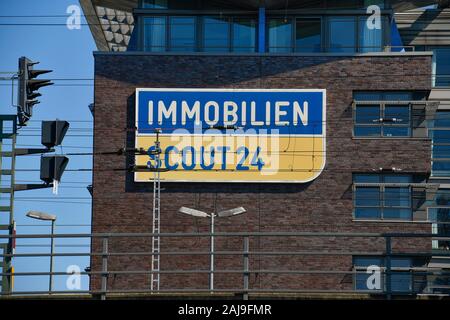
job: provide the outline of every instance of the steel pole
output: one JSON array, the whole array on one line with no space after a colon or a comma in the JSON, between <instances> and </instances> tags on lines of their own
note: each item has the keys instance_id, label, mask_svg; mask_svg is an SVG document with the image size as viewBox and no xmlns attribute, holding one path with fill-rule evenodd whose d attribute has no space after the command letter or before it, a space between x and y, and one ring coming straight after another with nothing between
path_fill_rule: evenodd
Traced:
<instances>
[{"instance_id":1,"label":"steel pole","mask_svg":"<svg viewBox=\"0 0 450 320\"><path fill-rule=\"evenodd\" d=\"M54 250L54 234L55 224L55 220L52 220L51 229L51 247L50 266L49 285L49 293L51 294L53 287L53 274Z\"/></svg>"},{"instance_id":2,"label":"steel pole","mask_svg":"<svg viewBox=\"0 0 450 320\"><path fill-rule=\"evenodd\" d=\"M210 287L211 293L213 293L214 287L214 218L215 214L213 212L211 215L211 236L210 241L211 239L210 247L211 251L210 256Z\"/></svg>"}]
</instances>

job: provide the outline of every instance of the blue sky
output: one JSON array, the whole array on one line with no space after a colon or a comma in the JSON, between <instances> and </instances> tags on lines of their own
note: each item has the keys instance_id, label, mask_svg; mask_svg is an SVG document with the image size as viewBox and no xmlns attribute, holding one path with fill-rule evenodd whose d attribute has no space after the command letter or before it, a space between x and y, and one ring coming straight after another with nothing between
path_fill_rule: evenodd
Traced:
<instances>
[{"instance_id":1,"label":"blue sky","mask_svg":"<svg viewBox=\"0 0 450 320\"><path fill-rule=\"evenodd\" d=\"M7 1L1 0L0 8L0 77L7 77L6 72L17 70L19 56L25 56L41 63L34 68L41 69L53 69L53 73L41 76L39 78L64 79L93 79L93 52L96 48L88 26L82 25L80 30L69 30L65 25L68 5L79 5L77 0L33 0ZM42 102L34 108L33 119L26 128L20 130L17 142L20 147L40 147L40 120L68 120L71 126L61 148L57 148L56 152L60 154L92 152L92 116L87 106L93 102L93 81L55 80L56 85L39 90L44 95L38 99ZM15 215L18 234L50 233L50 224L24 217L29 210L37 210L57 215L56 233L90 233L91 209L90 195L86 188L91 182L91 172L64 172L58 195L53 195L51 189L16 192ZM16 272L37 271L49 271L49 258L16 258L13 262ZM15 278L15 291L42 290L48 289L48 277L29 276ZM89 241L85 239L56 239L56 252L89 252ZM18 241L16 253L49 252L49 239L23 239ZM17 110L11 106L11 87L9 81L0 81L0 114L14 114ZM65 271L68 266L74 264L79 265L82 270L89 265L89 258L65 258L55 257L55 271ZM71 156L67 169L92 168L92 156ZM18 170L39 168L40 161L39 156L26 156L18 158L16 165ZM38 171L17 171L16 176L16 183L40 183ZM66 277L56 276L54 290L65 290ZM59 24L50 26L22 25L6 25L10 24L31 24ZM85 276L82 281L82 288L87 290L88 282ZM0 220L2 224L6 222L5 215ZM71 86L76 83L89 85L79 86ZM35 16L33 17L11 17L13 16ZM86 23L83 17L82 24Z\"/></svg>"}]
</instances>

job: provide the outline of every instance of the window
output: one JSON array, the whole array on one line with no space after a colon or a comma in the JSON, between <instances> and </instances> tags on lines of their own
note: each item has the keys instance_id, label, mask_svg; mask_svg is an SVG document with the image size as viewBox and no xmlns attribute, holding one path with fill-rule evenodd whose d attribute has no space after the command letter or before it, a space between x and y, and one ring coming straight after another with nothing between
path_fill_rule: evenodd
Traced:
<instances>
[{"instance_id":1,"label":"window","mask_svg":"<svg viewBox=\"0 0 450 320\"><path fill-rule=\"evenodd\" d=\"M183 52L190 51L195 51L196 47L196 36L195 38L196 30L195 24L197 19L194 17L170 17L170 51L179 51Z\"/></svg>"},{"instance_id":2,"label":"window","mask_svg":"<svg viewBox=\"0 0 450 320\"><path fill-rule=\"evenodd\" d=\"M167 9L168 7L168 0L143 0L142 4L142 8L155 9Z\"/></svg>"},{"instance_id":3,"label":"window","mask_svg":"<svg viewBox=\"0 0 450 320\"><path fill-rule=\"evenodd\" d=\"M329 41L329 52L346 53L351 53L356 51L356 17L330 17L329 22L328 31L330 36Z\"/></svg>"},{"instance_id":4,"label":"window","mask_svg":"<svg viewBox=\"0 0 450 320\"><path fill-rule=\"evenodd\" d=\"M280 18L275 19L269 19L269 52L273 52L277 53L290 52L292 51L292 24L291 20Z\"/></svg>"},{"instance_id":5,"label":"window","mask_svg":"<svg viewBox=\"0 0 450 320\"><path fill-rule=\"evenodd\" d=\"M354 137L410 137L412 134L412 106L411 101L414 96L412 93L395 92L387 93L368 92L364 93L354 93Z\"/></svg>"},{"instance_id":6,"label":"window","mask_svg":"<svg viewBox=\"0 0 450 320\"><path fill-rule=\"evenodd\" d=\"M322 47L321 40L322 34L321 19L296 19L296 29L295 50L298 52L322 52Z\"/></svg>"},{"instance_id":7,"label":"window","mask_svg":"<svg viewBox=\"0 0 450 320\"><path fill-rule=\"evenodd\" d=\"M440 111L442 112L436 112L432 130L431 129L432 143L432 175L438 177L450 177L450 112Z\"/></svg>"},{"instance_id":8,"label":"window","mask_svg":"<svg viewBox=\"0 0 450 320\"><path fill-rule=\"evenodd\" d=\"M237 18L233 20L232 28L233 32L232 50L236 52L255 52L256 44L256 20L252 19L244 18Z\"/></svg>"},{"instance_id":9,"label":"window","mask_svg":"<svg viewBox=\"0 0 450 320\"><path fill-rule=\"evenodd\" d=\"M434 53L433 58L433 75L434 73L433 82L433 86L440 87L450 87L450 48L432 48Z\"/></svg>"},{"instance_id":10,"label":"window","mask_svg":"<svg viewBox=\"0 0 450 320\"><path fill-rule=\"evenodd\" d=\"M144 20L144 51L157 52L166 51L166 38L165 34L166 30L166 17L146 17Z\"/></svg>"},{"instance_id":11,"label":"window","mask_svg":"<svg viewBox=\"0 0 450 320\"><path fill-rule=\"evenodd\" d=\"M387 264L387 257L354 257L353 260L354 270L357 271L354 279L355 291L370 291L372 290L387 291L386 280L390 278L384 274ZM413 284L413 275L410 270L413 266L419 264L411 258L393 257L390 260L391 269L390 282L390 288L392 293L410 293L414 291ZM369 266L376 266L380 268L381 275L380 282L380 289L374 289L368 285L367 281L373 272L366 273Z\"/></svg>"},{"instance_id":12,"label":"window","mask_svg":"<svg viewBox=\"0 0 450 320\"><path fill-rule=\"evenodd\" d=\"M204 42L203 46L205 51L212 52L224 52L229 51L230 43L229 44L230 39L229 20L228 18L212 17L204 17Z\"/></svg>"},{"instance_id":13,"label":"window","mask_svg":"<svg viewBox=\"0 0 450 320\"><path fill-rule=\"evenodd\" d=\"M410 185L413 179L411 175L389 174L378 175L376 174L355 174L353 178L354 186L354 215L355 219L386 220L412 220L412 194Z\"/></svg>"}]
</instances>

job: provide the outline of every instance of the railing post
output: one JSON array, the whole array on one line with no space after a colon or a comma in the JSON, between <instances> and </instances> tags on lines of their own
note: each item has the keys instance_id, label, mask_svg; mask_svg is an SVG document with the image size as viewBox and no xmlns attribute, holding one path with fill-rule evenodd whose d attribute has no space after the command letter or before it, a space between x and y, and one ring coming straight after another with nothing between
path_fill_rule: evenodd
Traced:
<instances>
[{"instance_id":1,"label":"railing post","mask_svg":"<svg viewBox=\"0 0 450 320\"><path fill-rule=\"evenodd\" d=\"M108 239L106 236L102 241L102 264L101 293L101 300L106 300L107 287L108 273L107 274L108 268Z\"/></svg>"},{"instance_id":2,"label":"railing post","mask_svg":"<svg viewBox=\"0 0 450 320\"><path fill-rule=\"evenodd\" d=\"M243 258L243 291L244 289L243 296L243 300L248 300L249 280L249 237L245 235L244 239Z\"/></svg>"},{"instance_id":3,"label":"railing post","mask_svg":"<svg viewBox=\"0 0 450 320\"><path fill-rule=\"evenodd\" d=\"M386 294L387 299L389 300L392 298L391 279L391 260L392 250L391 237L387 237L385 238L386 246L386 259L385 274Z\"/></svg>"}]
</instances>

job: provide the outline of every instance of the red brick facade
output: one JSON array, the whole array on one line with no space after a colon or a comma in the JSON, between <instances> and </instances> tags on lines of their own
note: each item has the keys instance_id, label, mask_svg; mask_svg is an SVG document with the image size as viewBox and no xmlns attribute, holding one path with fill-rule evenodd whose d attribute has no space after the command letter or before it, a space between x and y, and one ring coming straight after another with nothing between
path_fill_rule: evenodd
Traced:
<instances>
[{"instance_id":1,"label":"red brick facade","mask_svg":"<svg viewBox=\"0 0 450 320\"><path fill-rule=\"evenodd\" d=\"M216 232L270 232L281 231L304 232L430 232L430 225L410 223L357 222L353 220L352 172L367 172L374 168L400 167L406 172L426 173L430 171L431 142L427 139L352 139L352 95L354 90L430 90L431 55L382 55L345 57L319 56L157 55L99 53L95 57L95 104L93 200L92 233L117 232L151 232L152 212L152 183L133 183L133 174L119 169L133 163L133 159L117 155L103 155L99 153L116 151L126 145L133 148L134 132L126 128L134 128L134 88L276 88L327 89L327 162L324 172L309 184L217 184L163 183L161 218L161 232L209 232L209 220L195 219L177 213L178 207L187 206L209 212L243 206L248 210L245 215L216 221ZM250 251L342 251L383 252L385 247L383 239L363 238L284 238L250 238ZM255 255L250 257L250 270L332 270L349 271L352 267L352 257L348 255L299 256L267 256ZM352 276L338 275L286 275L261 273L250 275L250 288L317 289L352 289ZM208 273L200 275L161 275L161 289L188 288L208 289ZM161 270L190 269L209 269L209 256L161 256ZM161 238L161 251L209 251L209 238ZM108 278L108 290L150 289L149 275L115 275ZM151 256L109 257L108 269L112 271L137 270L150 270ZM141 239L111 239L109 245L109 252L151 252L151 241ZM394 251L424 251L432 248L430 239L405 241L393 240ZM216 274L215 288L242 288L242 274ZM243 269L242 256L216 256L216 270ZM242 237L217 238L216 250L228 251L243 249ZM92 260L92 271L101 271L101 257ZM93 276L91 285L93 289L100 289L100 279ZM95 240L92 247L93 252L101 252L101 243Z\"/></svg>"}]
</instances>

